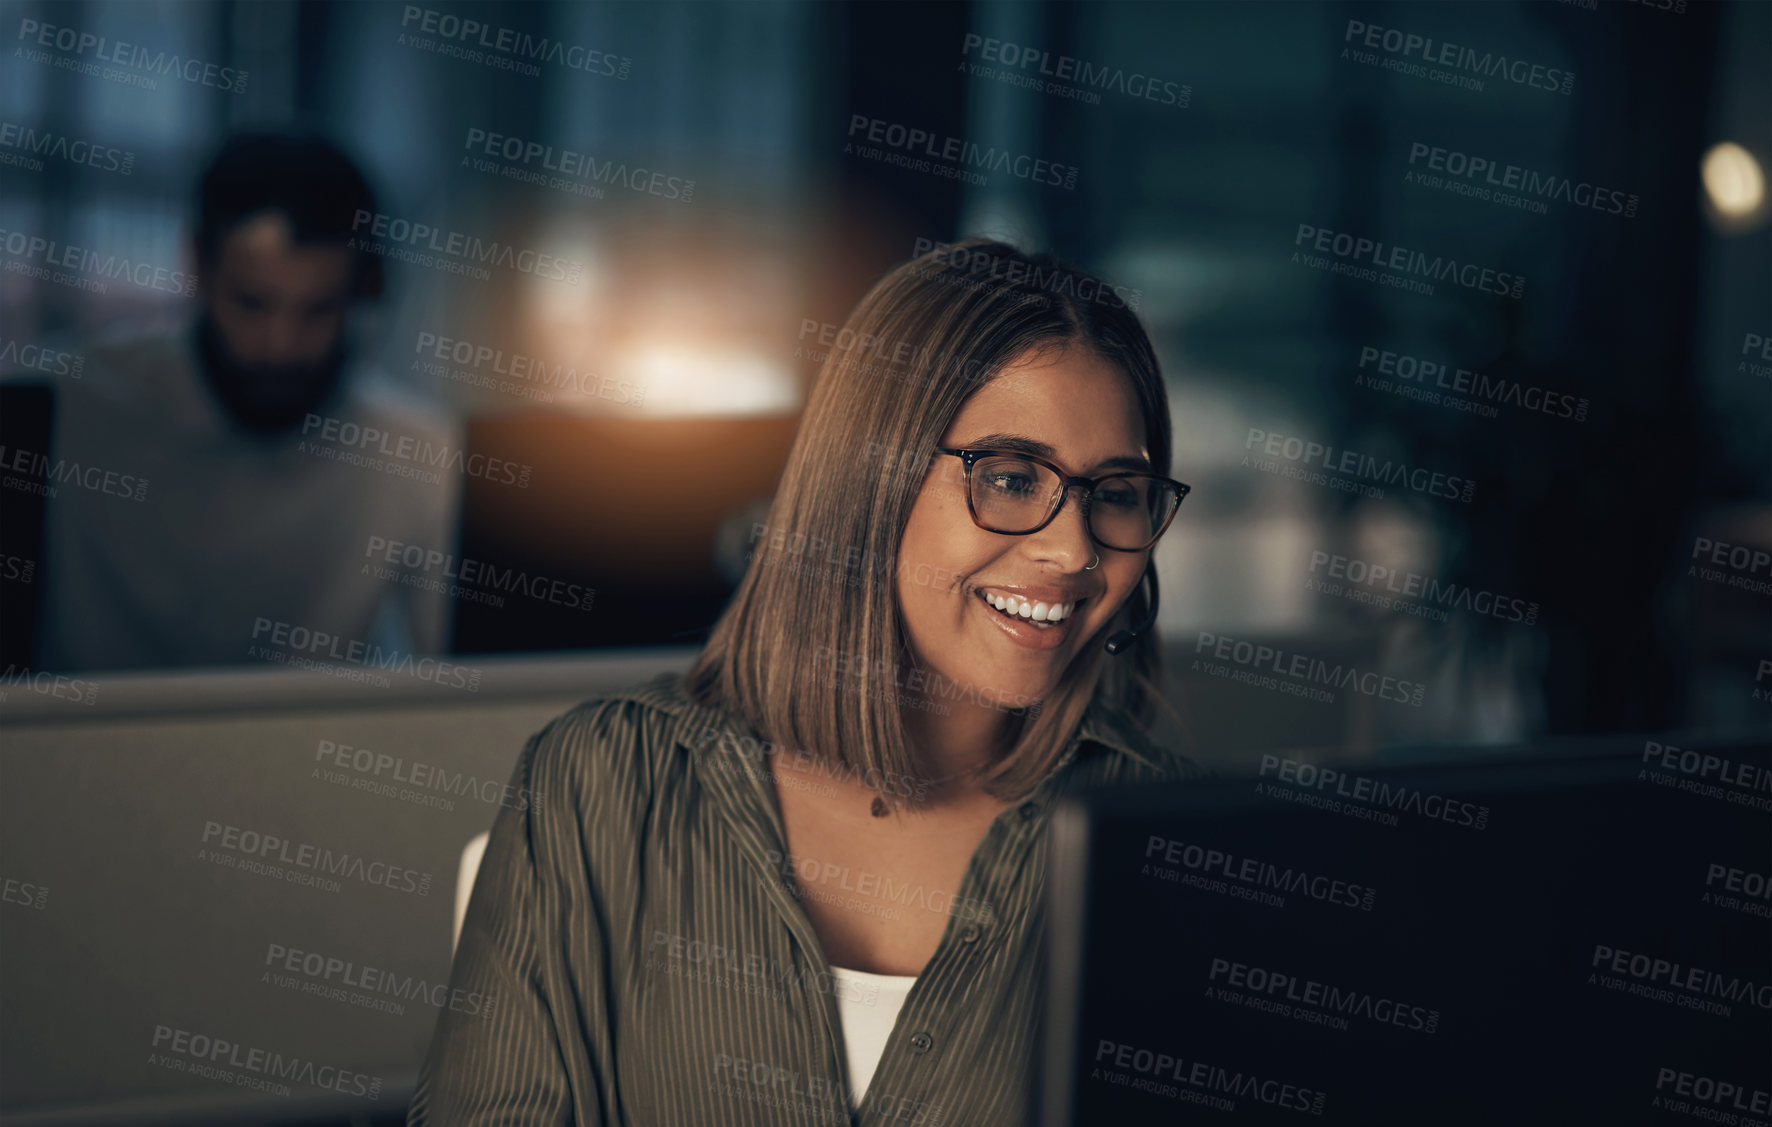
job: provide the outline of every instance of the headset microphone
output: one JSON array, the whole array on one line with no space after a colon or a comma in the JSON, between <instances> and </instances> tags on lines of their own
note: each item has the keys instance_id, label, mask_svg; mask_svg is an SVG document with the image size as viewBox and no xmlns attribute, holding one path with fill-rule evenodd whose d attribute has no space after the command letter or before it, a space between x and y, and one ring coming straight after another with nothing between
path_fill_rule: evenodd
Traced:
<instances>
[{"instance_id":1,"label":"headset microphone","mask_svg":"<svg viewBox=\"0 0 1772 1127\"><path fill-rule=\"evenodd\" d=\"M1148 580L1150 587L1150 599L1147 613L1142 622L1130 628L1116 632L1105 642L1105 648L1110 655L1117 655L1126 649L1141 634L1151 629L1156 622L1158 606L1158 585L1154 563L1149 563L1141 579Z\"/></svg>"}]
</instances>

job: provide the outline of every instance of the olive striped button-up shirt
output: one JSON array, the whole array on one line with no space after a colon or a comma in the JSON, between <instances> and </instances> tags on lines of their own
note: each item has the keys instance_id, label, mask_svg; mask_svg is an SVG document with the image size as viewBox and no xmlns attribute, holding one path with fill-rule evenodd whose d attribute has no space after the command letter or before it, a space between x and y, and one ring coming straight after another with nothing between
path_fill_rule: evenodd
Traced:
<instances>
[{"instance_id":1,"label":"olive striped button-up shirt","mask_svg":"<svg viewBox=\"0 0 1772 1127\"><path fill-rule=\"evenodd\" d=\"M1022 1127L1037 1051L1044 830L1053 800L1080 784L1194 777L1193 764L1155 746L1131 723L1095 703L1036 792L995 818L967 866L939 946L909 992L860 1107L851 1105L835 978L793 884L779 809L755 733L731 715L690 701L672 673L627 691L584 701L527 740L511 782L530 802L501 807L475 884L454 962L451 985L488 997L477 1013L443 1009L409 1112L408 1125L577 1124L583 1127L719 1127L918 1124L928 1127Z\"/></svg>"}]
</instances>

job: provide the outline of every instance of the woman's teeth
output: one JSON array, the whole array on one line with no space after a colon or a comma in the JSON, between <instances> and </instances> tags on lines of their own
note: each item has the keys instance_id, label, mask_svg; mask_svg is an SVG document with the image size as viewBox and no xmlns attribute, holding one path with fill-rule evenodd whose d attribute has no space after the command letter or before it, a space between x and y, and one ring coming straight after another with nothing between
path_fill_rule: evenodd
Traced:
<instances>
[{"instance_id":1,"label":"woman's teeth","mask_svg":"<svg viewBox=\"0 0 1772 1127\"><path fill-rule=\"evenodd\" d=\"M1004 596L981 591L981 597L1000 613L1032 622L1039 628L1046 629L1067 617L1075 609L1075 603L1062 603L1050 604L1038 601L1031 601L1012 595Z\"/></svg>"}]
</instances>

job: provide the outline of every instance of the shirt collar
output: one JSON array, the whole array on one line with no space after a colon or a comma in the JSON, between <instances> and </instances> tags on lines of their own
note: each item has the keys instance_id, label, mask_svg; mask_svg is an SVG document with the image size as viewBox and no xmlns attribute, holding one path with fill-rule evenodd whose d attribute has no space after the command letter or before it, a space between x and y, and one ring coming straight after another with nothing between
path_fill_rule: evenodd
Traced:
<instances>
[{"instance_id":1,"label":"shirt collar","mask_svg":"<svg viewBox=\"0 0 1772 1127\"><path fill-rule=\"evenodd\" d=\"M1091 701L1079 726L1078 738L1083 741L1090 741L1126 755L1151 768L1161 770L1170 758L1161 751L1136 721L1122 713L1118 712L1098 698Z\"/></svg>"},{"instance_id":2,"label":"shirt collar","mask_svg":"<svg viewBox=\"0 0 1772 1127\"><path fill-rule=\"evenodd\" d=\"M1164 753L1151 739L1137 722L1097 698L1090 702L1076 732L1054 768L1060 770L1076 757L1083 743L1092 743L1127 756L1150 769L1163 770L1174 758ZM673 714L688 711L710 724L733 724L732 719L689 698L680 688L680 674L668 673L659 676L652 684L653 693L637 688L635 695L644 694Z\"/></svg>"}]
</instances>

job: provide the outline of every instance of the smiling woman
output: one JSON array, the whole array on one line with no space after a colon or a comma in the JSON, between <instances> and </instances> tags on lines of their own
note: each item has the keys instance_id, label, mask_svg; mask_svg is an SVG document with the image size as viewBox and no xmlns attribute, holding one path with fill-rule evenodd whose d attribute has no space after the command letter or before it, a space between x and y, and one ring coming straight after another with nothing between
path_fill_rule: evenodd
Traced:
<instances>
[{"instance_id":1,"label":"smiling woman","mask_svg":"<svg viewBox=\"0 0 1772 1127\"><path fill-rule=\"evenodd\" d=\"M1164 386L1146 334L1125 307L1076 297L1110 290L1051 259L972 239L902 265L861 300L820 373L748 572L691 671L578 705L528 742L511 783L538 800L498 815L463 924L451 985L499 999L488 1017L442 1012L409 1123L749 1124L1024 1123L1043 1003L1039 993L1046 829L1055 800L1076 787L1193 777L1192 763L1153 744L1140 724L1158 702L1157 647L1139 580L1188 487L1169 478L1170 426Z\"/></svg>"},{"instance_id":2,"label":"smiling woman","mask_svg":"<svg viewBox=\"0 0 1772 1127\"><path fill-rule=\"evenodd\" d=\"M1148 605L1138 588L1150 551L1106 548L1085 527L1085 505L1099 534L1109 495L1073 503L1056 490L1058 473L1170 472L1171 430L1166 390L1154 352L1137 318L1105 284L1048 256L1027 256L1005 244L973 238L931 251L890 273L861 300L820 372L752 565L688 679L701 703L725 705L790 747L815 749L851 770L902 774L958 772L985 792L1010 802L1048 771L1092 699L1143 721L1156 701L1160 648L1148 630L1111 664L1100 642L1116 623L1143 622ZM992 514L979 512L984 467L951 452L1014 450L1047 460L1034 508L1063 503L1047 524L1018 535L989 530ZM934 726L931 707L881 708L875 695L833 681L832 660L892 689L918 673L924 700L959 696L1014 703L1008 709L970 708ZM808 579L794 548L806 544L834 545L876 565L872 573ZM983 605L987 594L1072 607L1062 630L1013 623ZM1167 506L1169 495L1138 480L1139 496ZM1114 478L1102 485L1115 501L1134 483ZM1035 472L1026 459L991 470ZM1172 506L1152 522L1158 535L1167 526Z\"/></svg>"}]
</instances>

